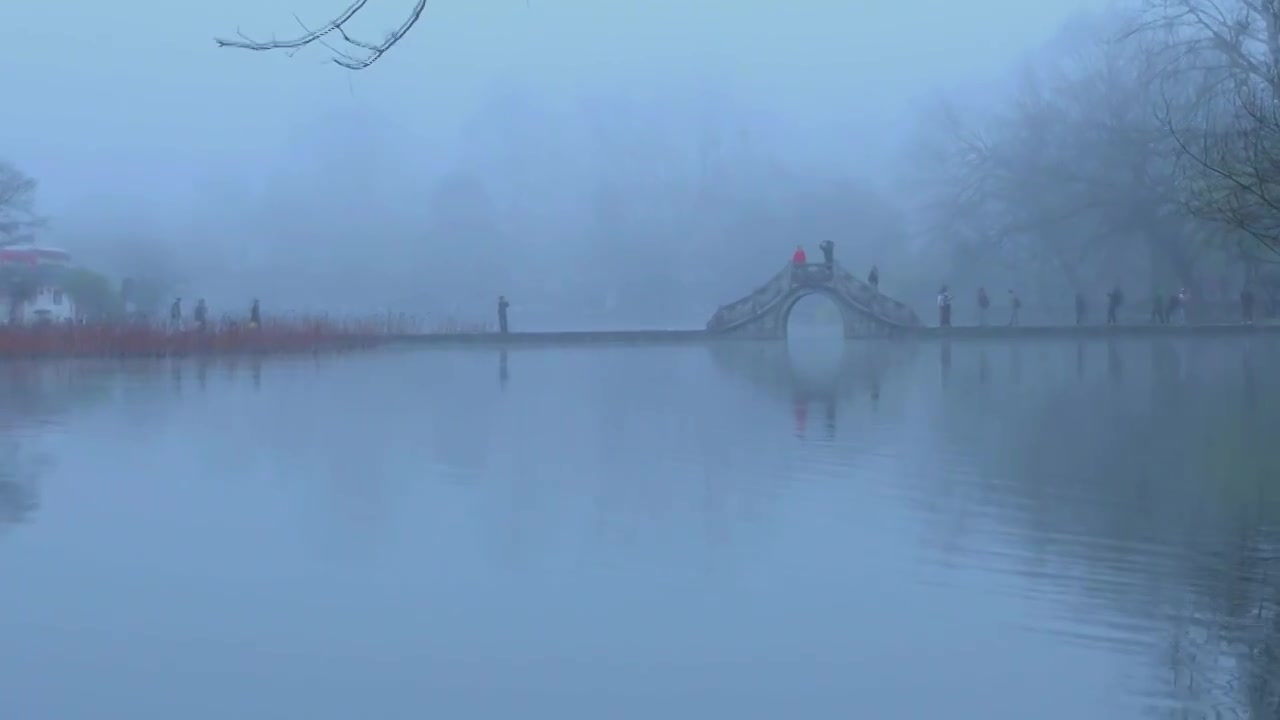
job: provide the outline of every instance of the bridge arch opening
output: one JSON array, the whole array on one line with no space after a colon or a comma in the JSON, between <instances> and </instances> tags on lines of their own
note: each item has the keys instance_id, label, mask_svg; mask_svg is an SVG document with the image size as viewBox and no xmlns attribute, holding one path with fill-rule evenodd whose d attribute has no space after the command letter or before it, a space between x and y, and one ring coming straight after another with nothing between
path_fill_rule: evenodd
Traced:
<instances>
[{"instance_id":1,"label":"bridge arch opening","mask_svg":"<svg viewBox=\"0 0 1280 720\"><path fill-rule=\"evenodd\" d=\"M843 342L845 338L845 326L844 309L826 292L818 290L797 296L783 311L782 323L788 343L820 343Z\"/></svg>"}]
</instances>

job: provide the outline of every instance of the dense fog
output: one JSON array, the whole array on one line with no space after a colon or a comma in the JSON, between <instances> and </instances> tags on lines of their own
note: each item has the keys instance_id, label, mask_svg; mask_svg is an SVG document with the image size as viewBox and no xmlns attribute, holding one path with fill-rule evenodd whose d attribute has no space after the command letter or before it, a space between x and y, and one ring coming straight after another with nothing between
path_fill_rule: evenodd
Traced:
<instances>
[{"instance_id":1,"label":"dense fog","mask_svg":"<svg viewBox=\"0 0 1280 720\"><path fill-rule=\"evenodd\" d=\"M7 36L3 48L16 102L2 120L0 240L57 246L108 278L148 277L171 293L238 308L255 295L274 311L409 313L429 323L488 321L495 297L505 293L525 328L700 326L717 306L748 293L785 263L795 245L835 241L837 259L858 275L878 263L884 291L924 309L944 282L964 305L978 285L1023 296L1028 317L1063 321L1077 291L1096 304L1118 283L1134 300L1183 288L1205 300L1232 298L1248 277L1265 278L1275 231L1273 195L1280 126L1274 107L1280 17L1263 2L999 3L960 7L938 1L875 11L813 0L788 5L577 2L432 3L405 36L365 70L347 70L331 61L359 48L334 35L295 50L259 52L215 46L214 37L266 39L300 35L340 15L345 1L281 0L188 8L136 0L119 4L21 5L0 10ZM355 38L380 39L413 11L412 0L369 1L343 28Z\"/></svg>"}]
</instances>

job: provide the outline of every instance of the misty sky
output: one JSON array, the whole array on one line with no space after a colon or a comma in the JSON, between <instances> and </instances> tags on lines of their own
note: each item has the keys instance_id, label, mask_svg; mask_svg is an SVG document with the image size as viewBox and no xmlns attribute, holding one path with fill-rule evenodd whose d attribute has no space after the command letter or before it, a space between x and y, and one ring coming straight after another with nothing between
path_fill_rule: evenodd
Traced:
<instances>
[{"instance_id":1,"label":"misty sky","mask_svg":"<svg viewBox=\"0 0 1280 720\"><path fill-rule=\"evenodd\" d=\"M933 88L989 75L1050 33L1082 0L975 0L918 0L910 4L795 0L785 2L562 0L435 0L409 39L370 70L354 74L324 62L327 52L319 47L293 56L216 49L211 37L242 29L258 36L296 33L295 11L307 22L318 25L341 9L347 0L227 0L217 3L177 3L154 0L66 0L56 3L5 3L0 12L8 100L1 124L5 154L42 180L42 206L53 216L79 211L149 216L182 213L210 187L289 159L291 134L326 113L357 107L385 118L422 140L414 155L424 164L445 164L448 141L494 87L515 86L535 92L550 105L571 105L592 88L623 83L645 96L660 96L662 87L692 81L730 87L783 123L781 155L800 164L881 156L908 103ZM361 28L372 37L393 26L411 5L410 0L375 0Z\"/></svg>"}]
</instances>

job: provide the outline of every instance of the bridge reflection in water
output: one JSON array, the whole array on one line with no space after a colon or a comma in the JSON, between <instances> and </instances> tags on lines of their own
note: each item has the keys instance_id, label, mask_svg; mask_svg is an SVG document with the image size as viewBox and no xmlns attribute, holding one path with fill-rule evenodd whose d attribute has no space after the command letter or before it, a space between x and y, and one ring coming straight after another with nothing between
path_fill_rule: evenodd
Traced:
<instances>
[{"instance_id":1,"label":"bridge reflection in water","mask_svg":"<svg viewBox=\"0 0 1280 720\"><path fill-rule=\"evenodd\" d=\"M867 341L848 343L714 343L708 346L715 364L729 375L741 378L780 402L790 404L798 434L806 436L815 431L815 419L820 424L822 436L829 440L836 436L840 407L865 401L872 410L878 409L883 381L897 369L909 367L920 347L913 343Z\"/></svg>"}]
</instances>

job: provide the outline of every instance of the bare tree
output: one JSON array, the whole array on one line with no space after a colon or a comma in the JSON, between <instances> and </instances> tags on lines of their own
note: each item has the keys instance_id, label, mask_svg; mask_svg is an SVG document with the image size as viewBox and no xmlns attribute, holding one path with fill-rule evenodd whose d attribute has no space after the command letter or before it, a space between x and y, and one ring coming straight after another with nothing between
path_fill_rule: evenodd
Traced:
<instances>
[{"instance_id":1,"label":"bare tree","mask_svg":"<svg viewBox=\"0 0 1280 720\"><path fill-rule=\"evenodd\" d=\"M0 161L0 246L30 241L32 231L44 224L44 219L35 213L35 201L37 186L37 181L24 173L10 162Z\"/></svg>"},{"instance_id":2,"label":"bare tree","mask_svg":"<svg viewBox=\"0 0 1280 720\"><path fill-rule=\"evenodd\" d=\"M312 44L321 44L333 53L332 61L346 69L359 70L368 68L394 46L413 28L424 12L427 0L416 0L412 10L399 27L377 42L362 40L347 33L345 25L365 8L370 0L356 0L332 20L316 29L308 28L295 14L295 19L302 28L303 34L290 39L261 41L253 40L237 30L238 39L214 38L218 46L260 51L283 50L292 53ZM347 46L340 48L330 44L328 40L334 35L338 36Z\"/></svg>"},{"instance_id":3,"label":"bare tree","mask_svg":"<svg viewBox=\"0 0 1280 720\"><path fill-rule=\"evenodd\" d=\"M1181 156L1176 175L1183 192L1183 209L1192 216L1218 224L1246 264L1275 260L1280 254L1280 106L1280 4L1272 0L1147 0L1145 17L1124 36L1154 41L1163 45L1161 74L1153 79L1161 91L1156 116Z\"/></svg>"},{"instance_id":4,"label":"bare tree","mask_svg":"<svg viewBox=\"0 0 1280 720\"><path fill-rule=\"evenodd\" d=\"M1273 261L1280 252L1280 110L1267 85L1245 79L1240 86L1197 101L1197 112L1179 115L1176 100L1166 97L1158 116L1181 153L1183 162L1179 175L1185 191L1184 206L1188 214L1215 222L1235 231L1237 252L1247 261Z\"/></svg>"},{"instance_id":5,"label":"bare tree","mask_svg":"<svg viewBox=\"0 0 1280 720\"><path fill-rule=\"evenodd\" d=\"M1277 86L1280 64L1280 4L1272 0L1144 0L1143 14L1133 26L1123 33L1121 37L1155 36L1169 49L1167 69L1182 72L1211 73L1224 82L1249 75L1268 84L1275 90Z\"/></svg>"},{"instance_id":6,"label":"bare tree","mask_svg":"<svg viewBox=\"0 0 1280 720\"><path fill-rule=\"evenodd\" d=\"M996 272L1039 272L1040 283L1060 283L1076 290L1098 289L1147 267L1156 278L1171 274L1181 283L1194 285L1200 228L1179 218L1177 211L1178 188L1171 175L1175 153L1152 113L1156 94L1148 82L1152 57L1142 45L1115 39L1116 15L1089 15L1066 26L1055 41L1041 49L1039 59L1024 66L1012 92L980 126L960 123L958 111L945 105L933 112L947 139L933 147L932 160L919 165L931 172L936 228L954 242L958 234L966 252L981 265L999 263Z\"/></svg>"}]
</instances>

